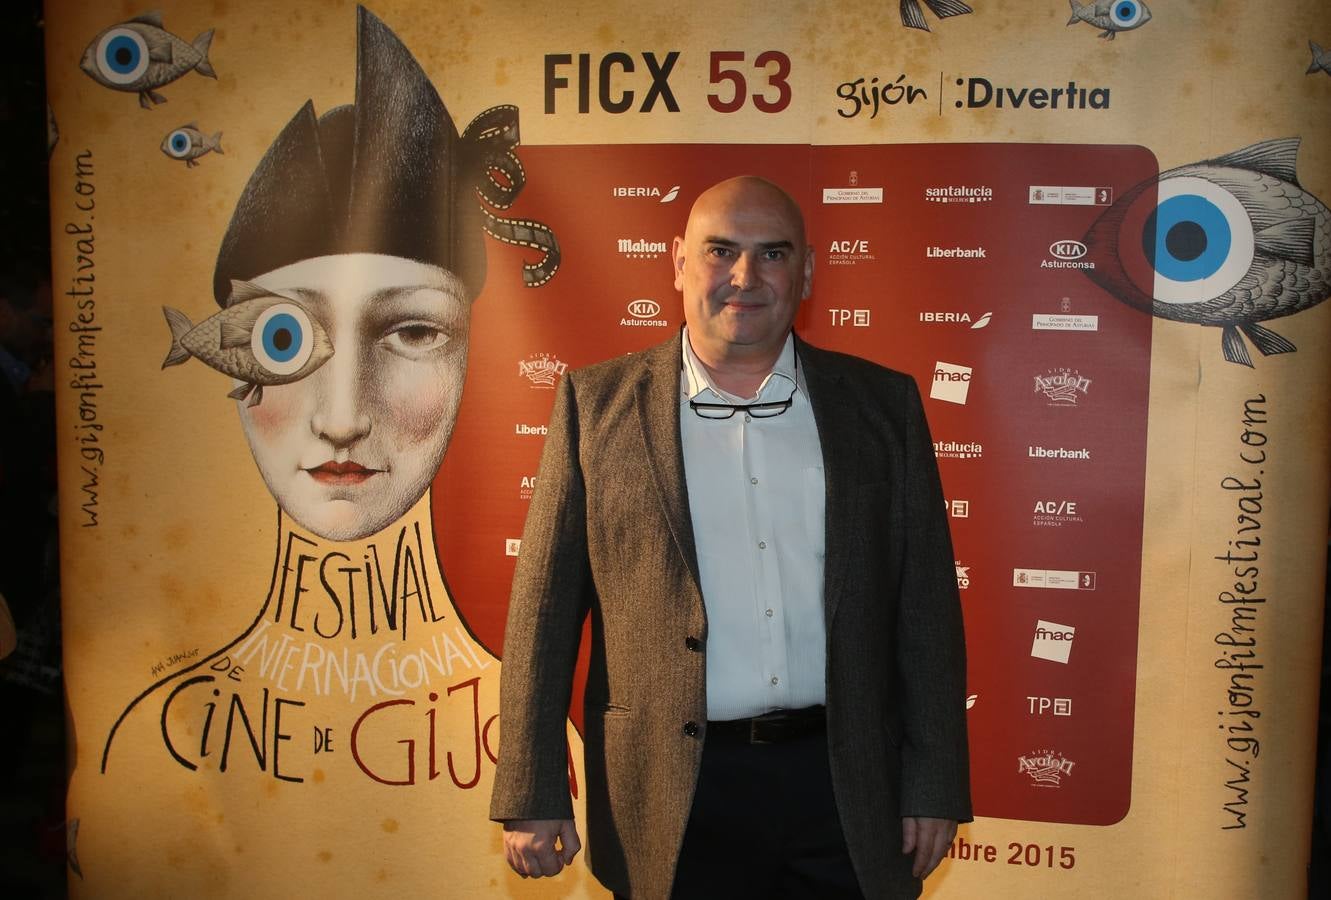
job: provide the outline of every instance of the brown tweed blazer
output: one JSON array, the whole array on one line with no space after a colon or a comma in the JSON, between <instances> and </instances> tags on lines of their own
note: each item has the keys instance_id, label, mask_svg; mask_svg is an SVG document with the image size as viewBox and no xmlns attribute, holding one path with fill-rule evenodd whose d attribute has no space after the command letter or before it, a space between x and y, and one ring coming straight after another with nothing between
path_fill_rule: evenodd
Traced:
<instances>
[{"instance_id":1,"label":"brown tweed blazer","mask_svg":"<svg viewBox=\"0 0 1331 900\"><path fill-rule=\"evenodd\" d=\"M607 889L640 900L668 897L696 782L705 728L706 619L686 491L680 432L680 338L568 374L559 386L515 575L505 637L501 687L501 748L490 812L493 819L571 818L565 745L565 723L582 623L591 615L591 663L585 695L586 843L590 868ZM900 850L902 814L970 820L962 620L942 493L918 390L911 378L861 359L796 343L819 433L826 484L827 733L835 796L853 863L866 897L917 897L921 888Z\"/></svg>"}]
</instances>

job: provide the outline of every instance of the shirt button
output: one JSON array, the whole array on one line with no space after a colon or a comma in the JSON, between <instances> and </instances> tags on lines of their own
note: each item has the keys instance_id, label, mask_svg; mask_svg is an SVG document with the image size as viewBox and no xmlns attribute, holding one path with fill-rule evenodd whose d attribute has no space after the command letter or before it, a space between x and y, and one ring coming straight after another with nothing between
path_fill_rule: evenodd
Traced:
<instances>
[{"instance_id":1,"label":"shirt button","mask_svg":"<svg viewBox=\"0 0 1331 900\"><path fill-rule=\"evenodd\" d=\"M685 736L694 737L698 735L699 731L699 726L695 721L689 720L684 723L682 731Z\"/></svg>"},{"instance_id":2,"label":"shirt button","mask_svg":"<svg viewBox=\"0 0 1331 900\"><path fill-rule=\"evenodd\" d=\"M751 477L749 482L753 485L757 485L758 483L758 478L756 477Z\"/></svg>"},{"instance_id":3,"label":"shirt button","mask_svg":"<svg viewBox=\"0 0 1331 900\"><path fill-rule=\"evenodd\" d=\"M765 610L765 615L770 618L774 616L774 610L770 608Z\"/></svg>"},{"instance_id":4,"label":"shirt button","mask_svg":"<svg viewBox=\"0 0 1331 900\"><path fill-rule=\"evenodd\" d=\"M779 683L779 678L775 675L770 678L770 683L774 686Z\"/></svg>"},{"instance_id":5,"label":"shirt button","mask_svg":"<svg viewBox=\"0 0 1331 900\"><path fill-rule=\"evenodd\" d=\"M745 423L753 421L750 415L746 413L744 417Z\"/></svg>"},{"instance_id":6,"label":"shirt button","mask_svg":"<svg viewBox=\"0 0 1331 900\"><path fill-rule=\"evenodd\" d=\"M767 545L765 541L759 541L758 544L758 548L761 549L766 549Z\"/></svg>"},{"instance_id":7,"label":"shirt button","mask_svg":"<svg viewBox=\"0 0 1331 900\"><path fill-rule=\"evenodd\" d=\"M698 638L691 636L685 638L685 642L686 649L696 652L702 649L702 643Z\"/></svg>"}]
</instances>

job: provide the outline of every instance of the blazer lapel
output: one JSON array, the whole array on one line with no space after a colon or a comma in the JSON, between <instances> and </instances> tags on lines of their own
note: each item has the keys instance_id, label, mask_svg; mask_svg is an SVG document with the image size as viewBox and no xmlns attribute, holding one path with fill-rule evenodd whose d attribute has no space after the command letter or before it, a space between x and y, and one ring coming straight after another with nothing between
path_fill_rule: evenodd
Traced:
<instances>
[{"instance_id":1,"label":"blazer lapel","mask_svg":"<svg viewBox=\"0 0 1331 900\"><path fill-rule=\"evenodd\" d=\"M643 372L637 387L637 407L644 444L652 475L674 543L685 562L699 596L701 592L695 541L688 502L679 419L681 344L678 334L674 339L645 352Z\"/></svg>"},{"instance_id":2,"label":"blazer lapel","mask_svg":"<svg viewBox=\"0 0 1331 900\"><path fill-rule=\"evenodd\" d=\"M853 437L864 424L851 399L851 391L834 359L823 351L806 343L796 335L796 347L813 411L823 458L825 490L825 524L824 595L825 618L828 624L832 622L845 582L849 557L847 547L853 527L854 477L854 461L851 451Z\"/></svg>"}]
</instances>

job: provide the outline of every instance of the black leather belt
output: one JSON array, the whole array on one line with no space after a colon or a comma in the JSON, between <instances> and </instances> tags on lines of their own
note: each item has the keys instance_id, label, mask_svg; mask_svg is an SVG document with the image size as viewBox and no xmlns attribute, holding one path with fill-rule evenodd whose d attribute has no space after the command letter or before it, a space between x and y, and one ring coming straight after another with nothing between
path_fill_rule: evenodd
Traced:
<instances>
[{"instance_id":1,"label":"black leather belt","mask_svg":"<svg viewBox=\"0 0 1331 900\"><path fill-rule=\"evenodd\" d=\"M713 739L754 744L777 743L824 731L826 725L825 706L814 706L795 710L780 709L756 717L733 720L708 720L706 736Z\"/></svg>"}]
</instances>

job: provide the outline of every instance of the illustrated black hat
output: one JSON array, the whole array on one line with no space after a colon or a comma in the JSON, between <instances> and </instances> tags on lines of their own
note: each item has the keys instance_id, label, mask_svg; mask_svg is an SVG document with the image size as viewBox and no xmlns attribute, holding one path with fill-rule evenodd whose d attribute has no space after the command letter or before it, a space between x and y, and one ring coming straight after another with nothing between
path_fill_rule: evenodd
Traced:
<instances>
[{"instance_id":1,"label":"illustrated black hat","mask_svg":"<svg viewBox=\"0 0 1331 900\"><path fill-rule=\"evenodd\" d=\"M214 277L214 297L225 306L234 280L243 281L303 259L343 253L382 253L436 265L460 277L474 299L485 282L486 264L483 230L504 241L543 250L541 263L524 266L524 279L530 287L546 282L559 264L558 244L546 226L497 218L479 205L478 194L496 208L507 209L524 183L523 171L512 149L518 144L517 107L501 106L484 111L461 135L425 72L395 34L368 10L358 6L355 104L335 108L316 119L312 100L305 103L272 143L242 192L219 251Z\"/></svg>"}]
</instances>

